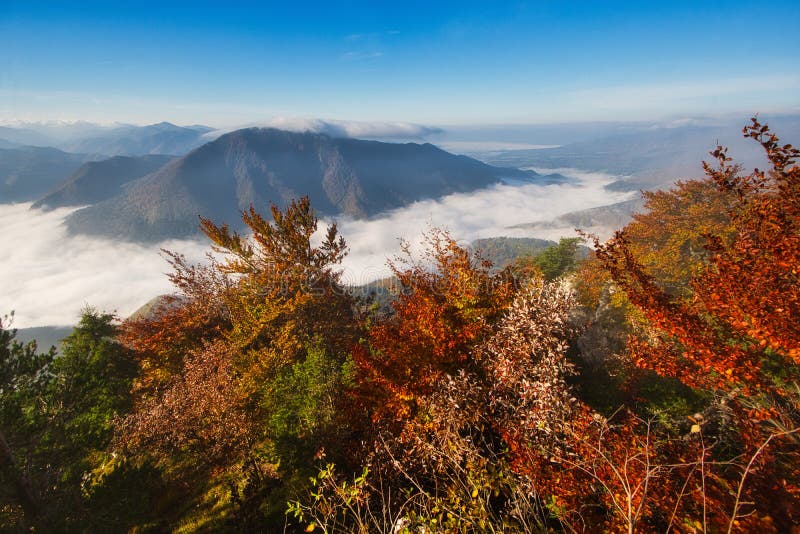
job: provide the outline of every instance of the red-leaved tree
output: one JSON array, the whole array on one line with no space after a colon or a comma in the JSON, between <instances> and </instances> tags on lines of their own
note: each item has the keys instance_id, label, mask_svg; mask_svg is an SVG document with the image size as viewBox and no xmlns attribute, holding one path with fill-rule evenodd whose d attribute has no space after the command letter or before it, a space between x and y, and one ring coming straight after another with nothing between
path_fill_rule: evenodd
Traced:
<instances>
[{"instance_id":1,"label":"red-leaved tree","mask_svg":"<svg viewBox=\"0 0 800 534\"><path fill-rule=\"evenodd\" d=\"M800 357L800 168L795 164L800 152L790 145L780 145L777 137L755 119L743 134L762 144L771 169L743 174L720 146L712 153L719 166L704 165L708 177L706 184L716 189L716 201L729 205L724 233L705 233L706 260L696 265L683 296L667 292L643 262L641 243L634 244L625 229L604 244L596 243L598 257L617 284L652 327L646 336L636 336L628 342L633 363L718 397L717 413L723 413L734 429L723 437L722 422L704 418L697 421L698 435L708 426L708 443L718 443L704 449L709 465L722 461L704 481L708 483L703 498L704 517L718 528L785 528L797 521L800 474L796 434L800 422L797 385ZM729 457L723 457L721 442L725 442Z\"/></svg>"}]
</instances>

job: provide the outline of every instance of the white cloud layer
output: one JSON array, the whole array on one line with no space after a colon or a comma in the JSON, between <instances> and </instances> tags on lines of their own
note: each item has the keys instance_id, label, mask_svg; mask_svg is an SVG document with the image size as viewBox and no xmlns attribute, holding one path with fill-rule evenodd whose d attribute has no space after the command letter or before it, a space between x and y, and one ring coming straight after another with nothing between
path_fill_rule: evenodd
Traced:
<instances>
[{"instance_id":1,"label":"white cloud layer","mask_svg":"<svg viewBox=\"0 0 800 534\"><path fill-rule=\"evenodd\" d=\"M160 248L181 252L194 261L202 261L208 248L206 243L193 240L175 240L148 246L80 236L68 236L62 222L72 209L65 209L43 212L29 209L29 204L0 205L0 245L5 255L0 267L0 315L15 309L15 326L20 327L74 324L85 304L126 316L155 296L172 290L166 277L169 267L159 252ZM551 220L566 212L604 205L628 198L627 194L606 191L602 186L615 178L597 173L583 173L569 169L558 171L580 179L578 183L559 185L501 185L469 194L454 194L439 200L421 201L371 220L339 219L339 227L350 248L345 264L345 282L361 284L389 274L385 261L399 253L399 237L415 242L430 225L445 227L458 239L467 242L478 238L501 236L556 238L574 235L572 228L549 228L545 230L509 229L514 225Z\"/></svg>"},{"instance_id":2,"label":"white cloud layer","mask_svg":"<svg viewBox=\"0 0 800 534\"><path fill-rule=\"evenodd\" d=\"M213 140L220 136L242 128L259 127L274 128L296 132L309 132L322 133L335 137L379 139L421 139L444 132L439 128L404 122L370 122L318 119L290 117L276 117L271 119L228 128L218 129L204 135L207 140Z\"/></svg>"},{"instance_id":3,"label":"white cloud layer","mask_svg":"<svg viewBox=\"0 0 800 534\"><path fill-rule=\"evenodd\" d=\"M602 187L616 179L608 174L583 172L572 169L535 169L541 173L559 173L578 179L577 183L556 185L499 185L472 193L450 195L441 199L416 202L407 207L392 211L372 220L341 219L336 222L351 251L345 261L345 282L353 284L363 284L390 273L385 261L399 252L399 238L418 243L424 231L433 226L448 229L454 237L466 244L480 238L504 236L513 237L535 237L556 240L563 236L575 237L574 227L556 227L536 229L510 227L530 223L550 221L568 212L606 205L630 198L630 193L611 192Z\"/></svg>"},{"instance_id":4,"label":"white cloud layer","mask_svg":"<svg viewBox=\"0 0 800 534\"><path fill-rule=\"evenodd\" d=\"M70 238L61 222L73 210L69 208L45 212L29 209L29 204L0 205L0 245L5 254L0 266L0 316L15 310L14 326L20 327L74 324L84 306L88 304L106 311L115 311L122 316L127 316L154 296L168 292L170 286L165 274L170 268L159 253L160 247L181 252L198 261L203 258L206 246L194 241L169 241L155 246L145 246L80 236Z\"/></svg>"}]
</instances>

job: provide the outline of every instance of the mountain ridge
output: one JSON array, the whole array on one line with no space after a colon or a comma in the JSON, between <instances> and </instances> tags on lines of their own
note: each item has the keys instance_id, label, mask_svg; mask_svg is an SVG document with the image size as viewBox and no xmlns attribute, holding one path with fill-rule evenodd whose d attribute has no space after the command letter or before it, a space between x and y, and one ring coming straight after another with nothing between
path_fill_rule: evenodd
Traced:
<instances>
[{"instance_id":1,"label":"mountain ridge","mask_svg":"<svg viewBox=\"0 0 800 534\"><path fill-rule=\"evenodd\" d=\"M127 183L157 170L175 157L165 155L148 155L139 157L125 156L115 156L105 160L86 162L65 180L59 184L52 190L33 204L32 208L48 210L60 207L93 204L110 198L122 192L122 187Z\"/></svg>"},{"instance_id":2,"label":"mountain ridge","mask_svg":"<svg viewBox=\"0 0 800 534\"><path fill-rule=\"evenodd\" d=\"M0 148L0 203L34 201L76 170L85 162L91 158L83 154L72 154L50 147L23 146L15 148Z\"/></svg>"},{"instance_id":3,"label":"mountain ridge","mask_svg":"<svg viewBox=\"0 0 800 534\"><path fill-rule=\"evenodd\" d=\"M313 132L298 133L268 128L249 128L228 133L167 164L157 171L127 184L122 194L75 212L66 220L69 232L148 241L195 234L199 215L236 227L239 223L239 212L251 205L263 210L271 204L284 205L293 198L308 195L319 214L365 218L419 200L485 188L504 179L559 182L565 179L557 175L543 177L531 171L491 166L466 156L453 155L427 143L387 143L335 137Z\"/></svg>"}]
</instances>

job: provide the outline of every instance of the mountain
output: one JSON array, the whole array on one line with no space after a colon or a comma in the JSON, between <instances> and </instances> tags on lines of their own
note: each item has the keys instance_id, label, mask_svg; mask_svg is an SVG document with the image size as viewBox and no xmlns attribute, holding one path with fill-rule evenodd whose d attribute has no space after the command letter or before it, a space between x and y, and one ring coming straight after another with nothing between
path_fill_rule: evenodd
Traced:
<instances>
[{"instance_id":1,"label":"mountain","mask_svg":"<svg viewBox=\"0 0 800 534\"><path fill-rule=\"evenodd\" d=\"M494 238L483 238L472 241L471 248L480 253L482 257L492 262L494 268L501 269L513 263L522 256L532 256L551 246L557 245L557 242L543 239L533 238L493 237Z\"/></svg>"},{"instance_id":2,"label":"mountain","mask_svg":"<svg viewBox=\"0 0 800 534\"><path fill-rule=\"evenodd\" d=\"M21 202L36 200L67 177L89 159L86 155L66 153L53 148L39 147L21 147L19 148L0 148L0 203Z\"/></svg>"},{"instance_id":3,"label":"mountain","mask_svg":"<svg viewBox=\"0 0 800 534\"><path fill-rule=\"evenodd\" d=\"M73 213L66 221L70 232L110 236L135 240L151 240L196 234L199 214L238 228L240 221L239 211L253 205L264 212L271 202L283 206L292 198L308 195L319 214L366 217L419 200L483 188L505 179L551 182L564 180L561 176L542 177L531 171L494 167L465 156L456 156L428 144L397 144L332 137L316 133L296 133L273 129L250 128L229 133L166 165L158 171L128 184L120 195Z\"/></svg>"},{"instance_id":4,"label":"mountain","mask_svg":"<svg viewBox=\"0 0 800 534\"><path fill-rule=\"evenodd\" d=\"M154 154L182 155L207 142L203 135L213 129L199 125L183 127L166 122L162 122L157 124L142 126L125 125L62 143L60 147L67 151L112 156L121 155L134 156Z\"/></svg>"},{"instance_id":5,"label":"mountain","mask_svg":"<svg viewBox=\"0 0 800 534\"><path fill-rule=\"evenodd\" d=\"M66 206L73 206L93 204L114 197L122 192L122 186L126 183L156 171L174 158L170 156L160 155L150 155L137 157L116 156L106 160L89 162L84 164L51 192L33 204L32 208L50 209Z\"/></svg>"},{"instance_id":6,"label":"mountain","mask_svg":"<svg viewBox=\"0 0 800 534\"><path fill-rule=\"evenodd\" d=\"M0 148L18 148L23 146L18 143L13 142L5 140L6 139L0 139Z\"/></svg>"},{"instance_id":7,"label":"mountain","mask_svg":"<svg viewBox=\"0 0 800 534\"><path fill-rule=\"evenodd\" d=\"M20 146L49 146L53 144L49 137L29 128L14 127L6 126L0 126L0 137L4 142L4 144Z\"/></svg>"},{"instance_id":8,"label":"mountain","mask_svg":"<svg viewBox=\"0 0 800 534\"><path fill-rule=\"evenodd\" d=\"M11 124L0 125L0 147L6 148L10 146L28 146L51 147L70 152L107 156L125 155L132 156L154 154L183 155L208 141L205 135L214 129L203 125L179 126L166 122L142 126L126 124L103 125L79 121L78 122L48 121L46 122L19 122Z\"/></svg>"},{"instance_id":9,"label":"mountain","mask_svg":"<svg viewBox=\"0 0 800 534\"><path fill-rule=\"evenodd\" d=\"M549 221L528 223L516 225L511 228L534 230L570 228L578 228L582 230L605 235L624 227L631 221L634 214L640 212L644 205L644 199L638 195L634 198L604 206L569 212Z\"/></svg>"},{"instance_id":10,"label":"mountain","mask_svg":"<svg viewBox=\"0 0 800 534\"><path fill-rule=\"evenodd\" d=\"M39 352L46 352L51 347L55 347L59 351L61 347L61 341L72 333L74 327L64 326L46 326L42 327L37 327L21 328L17 330L16 336L16 340L26 345L29 341L36 341Z\"/></svg>"},{"instance_id":11,"label":"mountain","mask_svg":"<svg viewBox=\"0 0 800 534\"><path fill-rule=\"evenodd\" d=\"M559 147L531 150L518 150L489 154L481 159L491 164L520 167L553 168L569 167L589 171L597 171L622 176L608 187L613 190L624 191L650 190L669 187L678 179L701 178L703 174L701 162L712 160L709 154L718 144L729 147L729 154L746 168L763 167L766 161L761 147L740 135L747 118L710 121L696 120L656 125L630 126L607 135L568 144ZM780 115L772 117L761 117L781 138L783 142L797 143L800 139L800 115Z\"/></svg>"}]
</instances>

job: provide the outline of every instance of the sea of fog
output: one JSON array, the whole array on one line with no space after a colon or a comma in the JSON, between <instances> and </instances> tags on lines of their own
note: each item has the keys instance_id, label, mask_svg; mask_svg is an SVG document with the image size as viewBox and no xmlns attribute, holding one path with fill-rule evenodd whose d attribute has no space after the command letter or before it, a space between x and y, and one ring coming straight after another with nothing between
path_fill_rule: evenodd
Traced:
<instances>
[{"instance_id":1,"label":"sea of fog","mask_svg":"<svg viewBox=\"0 0 800 534\"><path fill-rule=\"evenodd\" d=\"M155 296L171 291L166 275L170 268L160 251L165 249L182 253L193 261L203 261L209 248L207 242L199 240L171 240L148 246L90 237L68 235L62 222L73 209L59 209L48 212L30 209L30 204L0 204L0 246L5 254L0 266L0 317L14 310L14 326L18 328L74 324L86 304L125 317ZM581 172L573 169L535 169L544 173L558 172L574 179L574 183L555 185L500 185L468 194L453 194L438 200L421 201L369 220L337 219L338 227L351 249L344 263L344 282L351 284L363 284L389 274L386 261L398 254L400 238L415 243L430 226L447 228L455 238L466 243L478 238L503 236L557 239L575 235L572 227L537 230L509 228L521 224L550 221L567 212L606 205L630 198L630 194L607 191L603 186L617 178L606 174Z\"/></svg>"}]
</instances>

